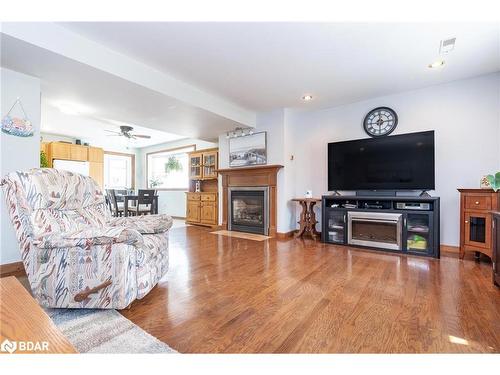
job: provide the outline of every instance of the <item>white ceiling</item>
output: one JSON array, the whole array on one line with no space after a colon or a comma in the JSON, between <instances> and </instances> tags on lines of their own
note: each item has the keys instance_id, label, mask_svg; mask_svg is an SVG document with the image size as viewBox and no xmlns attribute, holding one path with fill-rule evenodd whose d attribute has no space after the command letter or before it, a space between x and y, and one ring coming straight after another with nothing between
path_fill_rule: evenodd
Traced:
<instances>
[{"instance_id":1,"label":"white ceiling","mask_svg":"<svg viewBox=\"0 0 500 375\"><path fill-rule=\"evenodd\" d=\"M40 78L42 95L42 113L49 107L54 107L60 102L67 102L87 109L80 116L99 121L105 126L114 120L116 124L115 128L124 123L134 127L142 127L165 132L161 137L157 131L148 144L163 143L166 138L195 138L211 141L216 140L220 134L244 125L213 112L166 95L160 92L138 84L43 48L0 32L1 42L1 66ZM59 126L57 132L62 135L74 136L71 122ZM43 129L46 125L42 124L42 130L53 133L57 130Z\"/></svg>"},{"instance_id":2,"label":"white ceiling","mask_svg":"<svg viewBox=\"0 0 500 375\"><path fill-rule=\"evenodd\" d=\"M129 148L140 148L173 141L181 139L185 137L174 134L145 127L135 125L132 133L137 134L150 135L150 139L139 138L135 139L128 139L122 136L117 136L108 131L119 132L119 125L131 125L113 120L105 120L93 117L92 115L75 115L63 113L51 103L43 99L42 102L41 131L48 134L61 135L81 140L95 146L102 147L108 150L121 150Z\"/></svg>"},{"instance_id":3,"label":"white ceiling","mask_svg":"<svg viewBox=\"0 0 500 375\"><path fill-rule=\"evenodd\" d=\"M203 89L226 98L246 108L259 111L285 107L319 108L340 105L364 99L418 88L493 72L500 70L500 53L499 24L459 23L442 24L348 23L164 23L94 22L90 23L64 23L60 25L85 37ZM457 37L455 50L446 57L446 63L443 68L432 70L426 66L437 59L440 40ZM299 99L306 93L314 95L313 102L304 103Z\"/></svg>"}]
</instances>

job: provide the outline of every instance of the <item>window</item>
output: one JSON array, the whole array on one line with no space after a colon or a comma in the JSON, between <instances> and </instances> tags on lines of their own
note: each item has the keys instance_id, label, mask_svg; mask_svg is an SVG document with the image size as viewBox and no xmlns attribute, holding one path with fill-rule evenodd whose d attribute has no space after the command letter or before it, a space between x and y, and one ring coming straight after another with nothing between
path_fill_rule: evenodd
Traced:
<instances>
[{"instance_id":1,"label":"window","mask_svg":"<svg viewBox=\"0 0 500 375\"><path fill-rule=\"evenodd\" d=\"M135 156L131 154L111 153L104 152L104 182L105 188L118 189L129 189L134 187L134 182Z\"/></svg>"},{"instance_id":2,"label":"window","mask_svg":"<svg viewBox=\"0 0 500 375\"><path fill-rule=\"evenodd\" d=\"M147 188L173 190L188 190L189 186L188 152L195 151L195 145L185 147L157 152L147 154Z\"/></svg>"}]
</instances>

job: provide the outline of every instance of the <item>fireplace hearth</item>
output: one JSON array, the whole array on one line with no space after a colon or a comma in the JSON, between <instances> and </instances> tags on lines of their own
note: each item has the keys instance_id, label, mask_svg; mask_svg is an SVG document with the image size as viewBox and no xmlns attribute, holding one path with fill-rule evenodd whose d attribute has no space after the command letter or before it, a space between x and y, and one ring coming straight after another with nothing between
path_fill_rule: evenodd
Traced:
<instances>
[{"instance_id":1,"label":"fireplace hearth","mask_svg":"<svg viewBox=\"0 0 500 375\"><path fill-rule=\"evenodd\" d=\"M268 235L269 208L268 197L268 187L230 187L228 193L228 211L229 215L228 219L228 229L232 230L259 234Z\"/></svg>"}]
</instances>

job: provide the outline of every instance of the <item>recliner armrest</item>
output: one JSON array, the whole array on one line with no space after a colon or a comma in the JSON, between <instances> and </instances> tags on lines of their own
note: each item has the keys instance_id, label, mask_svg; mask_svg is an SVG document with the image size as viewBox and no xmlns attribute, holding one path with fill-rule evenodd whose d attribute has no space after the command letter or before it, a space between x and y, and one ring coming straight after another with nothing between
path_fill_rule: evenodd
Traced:
<instances>
[{"instance_id":1,"label":"recliner armrest","mask_svg":"<svg viewBox=\"0 0 500 375\"><path fill-rule=\"evenodd\" d=\"M120 227L90 227L81 230L63 233L55 233L43 235L34 239L33 244L37 247L47 249L77 247L87 247L91 246L118 243L124 243L131 244L144 243L141 234L136 230L130 228Z\"/></svg>"},{"instance_id":2,"label":"recliner armrest","mask_svg":"<svg viewBox=\"0 0 500 375\"><path fill-rule=\"evenodd\" d=\"M133 229L137 231L142 234L155 234L162 233L167 231L171 228L172 224L172 218L168 215L162 214L157 215L146 215L142 216L122 217L116 217L111 219L107 224L113 227L125 227L129 229Z\"/></svg>"}]
</instances>

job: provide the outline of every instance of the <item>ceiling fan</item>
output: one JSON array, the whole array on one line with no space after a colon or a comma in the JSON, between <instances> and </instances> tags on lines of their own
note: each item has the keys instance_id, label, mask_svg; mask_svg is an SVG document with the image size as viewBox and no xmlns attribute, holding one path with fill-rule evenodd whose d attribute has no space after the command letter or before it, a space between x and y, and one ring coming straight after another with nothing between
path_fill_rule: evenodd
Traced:
<instances>
[{"instance_id":1,"label":"ceiling fan","mask_svg":"<svg viewBox=\"0 0 500 375\"><path fill-rule=\"evenodd\" d=\"M133 139L142 138L149 139L152 137L148 135L135 134L131 133L133 131L133 127L129 126L120 126L120 130L119 132L107 130L104 130L111 133L115 133L107 136L123 136L129 139Z\"/></svg>"}]
</instances>

